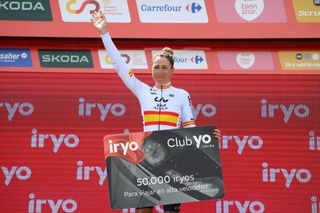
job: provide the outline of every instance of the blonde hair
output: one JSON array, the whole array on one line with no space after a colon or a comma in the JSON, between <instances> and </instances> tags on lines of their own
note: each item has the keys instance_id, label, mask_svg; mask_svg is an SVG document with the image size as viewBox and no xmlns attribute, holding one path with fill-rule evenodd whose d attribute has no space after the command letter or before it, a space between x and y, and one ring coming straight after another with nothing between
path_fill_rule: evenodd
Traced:
<instances>
[{"instance_id":1,"label":"blonde hair","mask_svg":"<svg viewBox=\"0 0 320 213\"><path fill-rule=\"evenodd\" d=\"M159 56L160 57L165 57L167 60L168 58L168 60L172 66L173 68L174 64L173 51L170 47L164 47L161 51L153 56L152 61L153 62L155 58Z\"/></svg>"},{"instance_id":2,"label":"blonde hair","mask_svg":"<svg viewBox=\"0 0 320 213\"><path fill-rule=\"evenodd\" d=\"M173 50L169 47L164 47L161 52L164 53L166 53L172 56L173 56Z\"/></svg>"}]
</instances>

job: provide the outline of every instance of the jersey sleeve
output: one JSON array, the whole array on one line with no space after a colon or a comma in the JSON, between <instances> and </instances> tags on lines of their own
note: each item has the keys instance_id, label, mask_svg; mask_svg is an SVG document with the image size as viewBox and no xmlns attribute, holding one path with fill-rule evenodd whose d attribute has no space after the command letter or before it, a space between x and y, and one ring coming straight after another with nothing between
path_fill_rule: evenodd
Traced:
<instances>
[{"instance_id":1,"label":"jersey sleeve","mask_svg":"<svg viewBox=\"0 0 320 213\"><path fill-rule=\"evenodd\" d=\"M194 116L192 110L192 102L190 96L188 92L184 91L183 97L182 100L182 125L184 128L187 127L194 127L196 126Z\"/></svg>"},{"instance_id":2,"label":"jersey sleeve","mask_svg":"<svg viewBox=\"0 0 320 213\"><path fill-rule=\"evenodd\" d=\"M144 83L137 79L128 65L126 64L119 51L113 42L109 33L105 33L107 34L101 35L103 43L108 55L110 58L117 73L129 90L134 93L137 97L139 96L138 92L140 91L140 87L145 86Z\"/></svg>"}]
</instances>

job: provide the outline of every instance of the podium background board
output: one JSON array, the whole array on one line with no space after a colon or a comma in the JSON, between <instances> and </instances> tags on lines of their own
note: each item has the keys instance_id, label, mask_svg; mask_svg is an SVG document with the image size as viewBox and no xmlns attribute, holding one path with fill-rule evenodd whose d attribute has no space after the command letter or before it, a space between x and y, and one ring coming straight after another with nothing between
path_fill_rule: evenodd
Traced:
<instances>
[{"instance_id":1,"label":"podium background board","mask_svg":"<svg viewBox=\"0 0 320 213\"><path fill-rule=\"evenodd\" d=\"M116 209L143 207L166 204L184 203L223 198L224 194L224 190L222 170L219 148L219 144L212 135L215 126L208 126L204 127L198 127L181 129L134 133L128 134L108 135L104 137L104 146L108 175L108 184L110 204L111 208Z\"/></svg>"},{"instance_id":2,"label":"podium background board","mask_svg":"<svg viewBox=\"0 0 320 213\"><path fill-rule=\"evenodd\" d=\"M319 6L315 5L316 0L193 0L205 9L208 23L142 23L140 17L141 7L137 7L138 0L103 0L112 16L110 31L123 57L139 79L152 86L153 82L150 73L152 53L169 45L175 52L175 74L172 81L174 86L187 90L191 94L197 126L216 124L222 131L223 138L220 151L224 169L223 174L226 194L223 199L189 203L184 203L181 208L183 212L191 213L206 212L276 212L309 213L320 212L320 127L320 33ZM133 213L135 209L112 210L107 202L107 173L101 140L107 134L138 132L142 131L141 119L138 102L115 73L111 63L103 48L99 35L88 21L90 7L100 0L93 0L89 6L82 0L36 0L14 1L1 1L0 13L0 212L51 212L55 209L60 212L114 212ZM151 0L159 6L168 3L162 0ZM180 12L184 15L192 11L192 6ZM158 205L154 211L162 213L162 208ZM244 12L234 6L244 6ZM75 4L67 10L68 2ZM259 12L252 16L248 12ZM179 3L187 1L169 1ZM155 20L161 16L152 16ZM78 9L78 13L71 12Z\"/></svg>"},{"instance_id":3,"label":"podium background board","mask_svg":"<svg viewBox=\"0 0 320 213\"><path fill-rule=\"evenodd\" d=\"M39 37L68 38L95 38L100 37L90 24L90 11L100 9L106 12L110 25L110 29L114 38L128 38L147 39L151 38L162 39L166 38L175 39L213 39L264 38L318 38L320 33L319 24L319 16L320 6L315 5L312 0L254 0L250 1L244 0L181 0L177 1L163 0L91 0L90 2L83 0L33 0L22 3L18 1L3 1L0 16L0 29L7 29L0 32L0 36Z\"/></svg>"}]
</instances>

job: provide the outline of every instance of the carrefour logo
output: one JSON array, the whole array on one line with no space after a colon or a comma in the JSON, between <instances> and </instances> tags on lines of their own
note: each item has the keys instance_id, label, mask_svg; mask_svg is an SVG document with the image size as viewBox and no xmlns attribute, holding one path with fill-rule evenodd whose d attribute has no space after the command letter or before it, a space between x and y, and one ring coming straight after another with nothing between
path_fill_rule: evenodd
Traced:
<instances>
[{"instance_id":1,"label":"carrefour logo","mask_svg":"<svg viewBox=\"0 0 320 213\"><path fill-rule=\"evenodd\" d=\"M187 5L186 10L192 13L196 13L200 12L201 8L202 9L201 5L195 2L192 3Z\"/></svg>"},{"instance_id":2,"label":"carrefour logo","mask_svg":"<svg viewBox=\"0 0 320 213\"><path fill-rule=\"evenodd\" d=\"M51 21L52 19L50 4L49 0L15 0L17 1L11 0L8 0L4 1L0 1L0 20L11 20L32 21Z\"/></svg>"},{"instance_id":3,"label":"carrefour logo","mask_svg":"<svg viewBox=\"0 0 320 213\"><path fill-rule=\"evenodd\" d=\"M193 63L198 64L202 63L204 60L204 58L199 55L197 55L195 56L190 59Z\"/></svg>"},{"instance_id":4,"label":"carrefour logo","mask_svg":"<svg viewBox=\"0 0 320 213\"><path fill-rule=\"evenodd\" d=\"M208 23L208 18L206 10L206 5L204 0L199 0L191 2L187 0L173 1L167 0L159 1L137 0L137 6L139 14L140 21L144 23Z\"/></svg>"},{"instance_id":5,"label":"carrefour logo","mask_svg":"<svg viewBox=\"0 0 320 213\"><path fill-rule=\"evenodd\" d=\"M174 57L174 60L175 64L180 63L189 63L187 62L191 63L190 62L195 64L199 64L203 62L204 60L204 58L199 55L195 55L195 56L190 57L192 58L184 57Z\"/></svg>"},{"instance_id":6,"label":"carrefour logo","mask_svg":"<svg viewBox=\"0 0 320 213\"><path fill-rule=\"evenodd\" d=\"M175 51L175 55L177 56L174 56L175 68L180 69L207 69L207 65L204 52L202 51L196 51L190 54L186 51Z\"/></svg>"},{"instance_id":7,"label":"carrefour logo","mask_svg":"<svg viewBox=\"0 0 320 213\"><path fill-rule=\"evenodd\" d=\"M175 69L197 69L195 70L202 69L208 69L205 52L202 50L174 50L174 65ZM154 55L158 53L158 51L152 51L152 55Z\"/></svg>"},{"instance_id":8,"label":"carrefour logo","mask_svg":"<svg viewBox=\"0 0 320 213\"><path fill-rule=\"evenodd\" d=\"M0 67L30 67L32 66L32 62L30 50L28 49L11 48L7 49L0 49Z\"/></svg>"}]
</instances>

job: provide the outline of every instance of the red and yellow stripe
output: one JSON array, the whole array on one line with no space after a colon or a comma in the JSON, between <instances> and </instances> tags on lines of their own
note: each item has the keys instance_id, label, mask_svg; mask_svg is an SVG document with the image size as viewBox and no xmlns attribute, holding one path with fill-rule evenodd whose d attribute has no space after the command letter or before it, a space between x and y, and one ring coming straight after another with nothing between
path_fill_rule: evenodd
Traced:
<instances>
[{"instance_id":1,"label":"red and yellow stripe","mask_svg":"<svg viewBox=\"0 0 320 213\"><path fill-rule=\"evenodd\" d=\"M159 85L155 85L156 88L161 89L166 89L172 86L173 85L169 84L164 86Z\"/></svg>"},{"instance_id":2,"label":"red and yellow stripe","mask_svg":"<svg viewBox=\"0 0 320 213\"><path fill-rule=\"evenodd\" d=\"M184 128L185 127L191 125L195 125L195 121L187 121L189 122L185 122L182 124Z\"/></svg>"},{"instance_id":3,"label":"red and yellow stripe","mask_svg":"<svg viewBox=\"0 0 320 213\"><path fill-rule=\"evenodd\" d=\"M172 126L176 127L178 123L179 114L178 113L170 112L149 111L144 111L144 124L145 126L156 125L160 124L161 125L165 125Z\"/></svg>"},{"instance_id":4,"label":"red and yellow stripe","mask_svg":"<svg viewBox=\"0 0 320 213\"><path fill-rule=\"evenodd\" d=\"M134 73L132 72L134 71L130 70L129 75L131 77L132 77Z\"/></svg>"}]
</instances>

